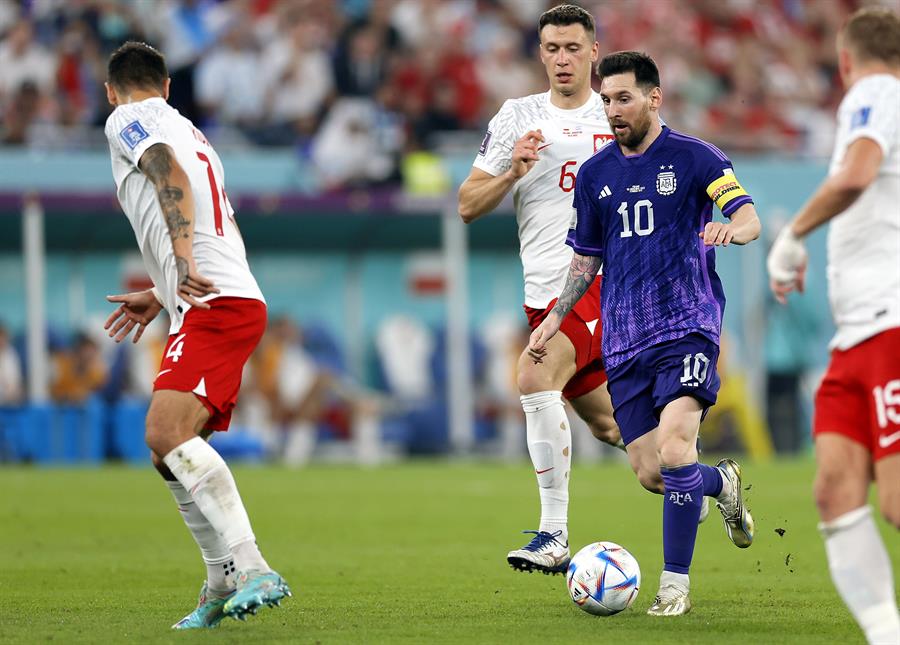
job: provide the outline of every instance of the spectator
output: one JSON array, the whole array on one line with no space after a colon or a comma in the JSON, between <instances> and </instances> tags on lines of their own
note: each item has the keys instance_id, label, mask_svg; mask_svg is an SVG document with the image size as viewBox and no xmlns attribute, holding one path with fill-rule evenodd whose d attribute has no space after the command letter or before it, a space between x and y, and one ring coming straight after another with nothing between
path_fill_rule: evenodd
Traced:
<instances>
[{"instance_id":1,"label":"spectator","mask_svg":"<svg viewBox=\"0 0 900 645\"><path fill-rule=\"evenodd\" d=\"M48 96L52 93L57 63L53 55L34 41L33 25L27 20L23 19L16 23L8 35L0 44L0 111L3 111L13 98L19 95L24 84L30 85L38 95Z\"/></svg>"},{"instance_id":2,"label":"spectator","mask_svg":"<svg viewBox=\"0 0 900 645\"><path fill-rule=\"evenodd\" d=\"M361 463L376 463L380 457L379 421L382 404L375 396L348 382L339 375L321 368L302 345L302 332L289 318L281 317L274 320L253 360L258 389L269 403L273 425L283 434L283 460L291 466L302 466L310 460L316 445L319 424L329 421L333 427L350 435L355 443L357 460Z\"/></svg>"},{"instance_id":3,"label":"spectator","mask_svg":"<svg viewBox=\"0 0 900 645\"><path fill-rule=\"evenodd\" d=\"M97 343L85 333L79 333L75 338L71 348L60 351L53 358L51 385L51 396L56 402L80 404L104 386L107 378L107 369L101 357Z\"/></svg>"},{"instance_id":4,"label":"spectator","mask_svg":"<svg viewBox=\"0 0 900 645\"><path fill-rule=\"evenodd\" d=\"M19 404L23 399L24 394L22 368L18 354L10 342L8 330L0 323L0 406L7 406Z\"/></svg>"},{"instance_id":5,"label":"spectator","mask_svg":"<svg viewBox=\"0 0 900 645\"><path fill-rule=\"evenodd\" d=\"M400 33L389 23L391 3L387 0L373 0L368 16L352 21L342 34L337 43L334 60L334 74L337 93L342 96L374 96L386 79L391 58L398 50L400 43Z\"/></svg>"},{"instance_id":6,"label":"spectator","mask_svg":"<svg viewBox=\"0 0 900 645\"><path fill-rule=\"evenodd\" d=\"M195 92L197 100L205 117L204 124L216 123L236 126L250 132L260 127L264 114L264 97L262 92L247 90L259 86L260 56L255 44L250 24L242 20L233 23L226 32L220 44L198 63L195 74Z\"/></svg>"},{"instance_id":7,"label":"spectator","mask_svg":"<svg viewBox=\"0 0 900 645\"><path fill-rule=\"evenodd\" d=\"M261 68L266 70L265 90L269 117L274 124L288 126L285 132L307 136L314 132L333 87L332 67L325 47L325 32L321 25L301 12L291 16L285 35L265 50L262 55ZM292 143L293 136L286 136L283 143L287 145Z\"/></svg>"},{"instance_id":8,"label":"spectator","mask_svg":"<svg viewBox=\"0 0 900 645\"><path fill-rule=\"evenodd\" d=\"M397 175L397 160L402 144L401 128L396 115L385 109L384 105L364 98L346 98L337 102L332 108L313 142L312 157L321 180L326 189L382 183Z\"/></svg>"}]
</instances>

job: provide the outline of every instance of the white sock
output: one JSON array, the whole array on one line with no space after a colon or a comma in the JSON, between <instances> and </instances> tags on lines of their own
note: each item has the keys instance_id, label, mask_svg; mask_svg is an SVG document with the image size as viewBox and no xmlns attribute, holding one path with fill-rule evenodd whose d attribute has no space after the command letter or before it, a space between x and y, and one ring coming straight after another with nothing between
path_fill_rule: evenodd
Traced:
<instances>
[{"instance_id":1,"label":"white sock","mask_svg":"<svg viewBox=\"0 0 900 645\"><path fill-rule=\"evenodd\" d=\"M722 480L722 488L719 494L716 498L719 501L725 500L731 495L733 491L733 487L730 479L726 476L724 472L721 468L717 468L718 471Z\"/></svg>"},{"instance_id":2,"label":"white sock","mask_svg":"<svg viewBox=\"0 0 900 645\"><path fill-rule=\"evenodd\" d=\"M689 575L663 570L660 577L660 588L661 588L667 585L673 585L687 592L690 590L690 582Z\"/></svg>"},{"instance_id":3,"label":"white sock","mask_svg":"<svg viewBox=\"0 0 900 645\"><path fill-rule=\"evenodd\" d=\"M567 513L569 497L568 490L571 455L571 433L560 391L544 391L519 397L526 417L526 436L528 449L537 477L541 503L540 531L554 532L559 530L563 531L563 541L567 540Z\"/></svg>"},{"instance_id":4,"label":"white sock","mask_svg":"<svg viewBox=\"0 0 900 645\"><path fill-rule=\"evenodd\" d=\"M819 529L824 538L831 576L836 588L864 633L869 643L875 645L900 643L900 617L896 602L891 564L883 542L875 524L870 507L865 506L849 512L829 522L819 523Z\"/></svg>"},{"instance_id":5,"label":"white sock","mask_svg":"<svg viewBox=\"0 0 900 645\"><path fill-rule=\"evenodd\" d=\"M208 521L181 483L177 481L165 481L178 505L179 510L185 523L199 547L207 569L207 582L210 589L219 592L229 591L235 588L234 576L235 566L230 549L219 534Z\"/></svg>"},{"instance_id":6,"label":"white sock","mask_svg":"<svg viewBox=\"0 0 900 645\"><path fill-rule=\"evenodd\" d=\"M178 446L163 458L165 464L188 492L197 506L208 521L221 536L231 552L238 570L271 570L256 546L255 537L232 475L221 456L203 438L195 437Z\"/></svg>"}]
</instances>

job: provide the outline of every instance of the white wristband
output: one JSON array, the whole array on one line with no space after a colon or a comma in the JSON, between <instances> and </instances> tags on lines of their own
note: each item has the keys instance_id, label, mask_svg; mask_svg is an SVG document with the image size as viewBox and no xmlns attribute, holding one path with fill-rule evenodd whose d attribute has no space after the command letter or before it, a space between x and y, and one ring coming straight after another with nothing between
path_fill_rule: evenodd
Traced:
<instances>
[{"instance_id":1,"label":"white wristband","mask_svg":"<svg viewBox=\"0 0 900 645\"><path fill-rule=\"evenodd\" d=\"M803 241L794 234L790 225L786 225L781 231L772 246L767 259L767 266L770 277L776 282L784 284L790 284L794 282L798 272L807 263L807 253Z\"/></svg>"}]
</instances>

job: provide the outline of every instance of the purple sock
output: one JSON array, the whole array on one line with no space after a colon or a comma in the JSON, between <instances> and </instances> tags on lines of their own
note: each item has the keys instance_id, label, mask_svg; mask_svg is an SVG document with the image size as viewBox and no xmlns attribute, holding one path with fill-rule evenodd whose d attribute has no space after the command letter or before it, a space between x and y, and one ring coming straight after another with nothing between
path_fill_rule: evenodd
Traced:
<instances>
[{"instance_id":1,"label":"purple sock","mask_svg":"<svg viewBox=\"0 0 900 645\"><path fill-rule=\"evenodd\" d=\"M717 497L722 492L723 482L720 470L716 467L698 463L698 467L703 480L703 492L705 496Z\"/></svg>"},{"instance_id":2,"label":"purple sock","mask_svg":"<svg viewBox=\"0 0 900 645\"><path fill-rule=\"evenodd\" d=\"M693 554L704 489L704 480L697 463L673 468L661 467L661 473L665 488L663 511L663 545L665 565L663 570L683 574L688 574Z\"/></svg>"}]
</instances>

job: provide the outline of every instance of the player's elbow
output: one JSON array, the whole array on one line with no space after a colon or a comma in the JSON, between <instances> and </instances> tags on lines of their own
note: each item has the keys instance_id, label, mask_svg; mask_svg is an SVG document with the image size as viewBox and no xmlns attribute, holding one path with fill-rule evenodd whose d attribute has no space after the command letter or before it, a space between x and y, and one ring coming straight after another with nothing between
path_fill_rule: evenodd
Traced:
<instances>
[{"instance_id":1,"label":"player's elbow","mask_svg":"<svg viewBox=\"0 0 900 645\"><path fill-rule=\"evenodd\" d=\"M874 178L860 173L842 172L835 176L833 185L836 191L839 192L844 199L853 200L857 199L869 186Z\"/></svg>"},{"instance_id":2,"label":"player's elbow","mask_svg":"<svg viewBox=\"0 0 900 645\"><path fill-rule=\"evenodd\" d=\"M460 217L464 223L468 224L478 219L479 213L463 200L460 200L458 206L458 212Z\"/></svg>"},{"instance_id":3,"label":"player's elbow","mask_svg":"<svg viewBox=\"0 0 900 645\"><path fill-rule=\"evenodd\" d=\"M480 217L482 213L477 207L477 205L465 189L465 183L460 189L458 197L458 212L460 217L464 223L468 224L474 221Z\"/></svg>"}]
</instances>

